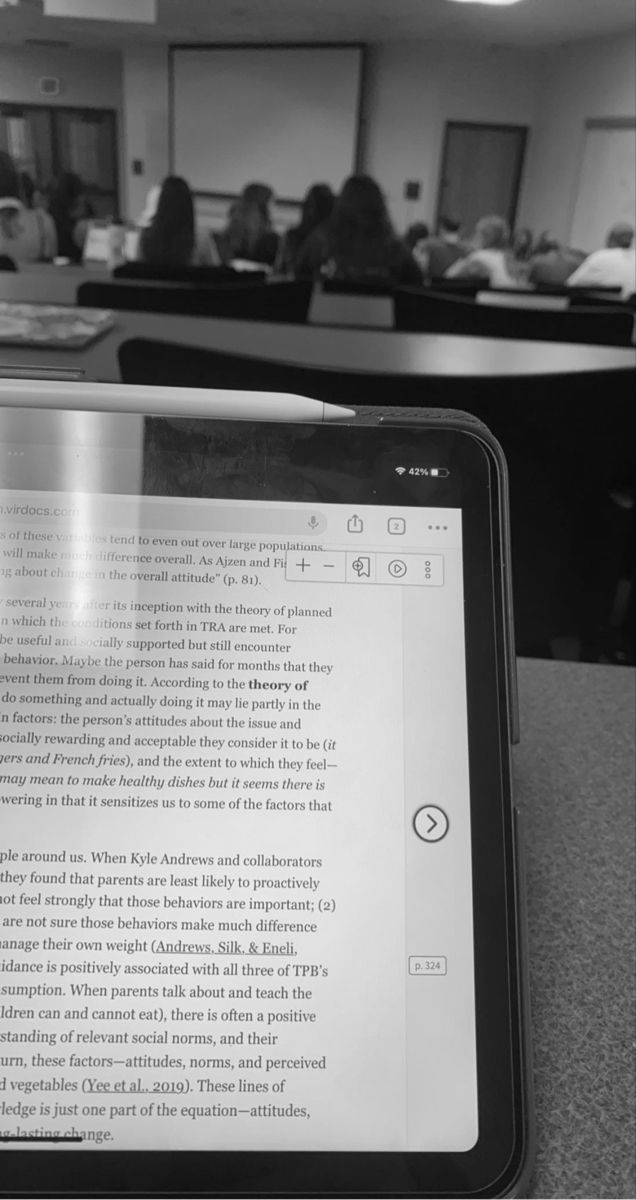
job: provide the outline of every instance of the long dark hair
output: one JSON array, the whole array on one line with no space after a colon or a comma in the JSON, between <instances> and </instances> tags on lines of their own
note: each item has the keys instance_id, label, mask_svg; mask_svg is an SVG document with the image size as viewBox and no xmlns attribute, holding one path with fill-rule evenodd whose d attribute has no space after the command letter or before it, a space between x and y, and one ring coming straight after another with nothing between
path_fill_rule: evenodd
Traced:
<instances>
[{"instance_id":1,"label":"long dark hair","mask_svg":"<svg viewBox=\"0 0 636 1200\"><path fill-rule=\"evenodd\" d=\"M335 202L335 196L330 186L326 184L315 184L308 189L303 202L301 220L293 231L300 245L314 228L331 216Z\"/></svg>"},{"instance_id":2,"label":"long dark hair","mask_svg":"<svg viewBox=\"0 0 636 1200\"><path fill-rule=\"evenodd\" d=\"M237 201L233 203L229 211L228 221L222 237L222 242L225 259L242 258L250 259L256 251L260 239L271 230L271 216L269 206L274 194L269 185L258 183L247 184Z\"/></svg>"},{"instance_id":3,"label":"long dark hair","mask_svg":"<svg viewBox=\"0 0 636 1200\"><path fill-rule=\"evenodd\" d=\"M141 257L145 262L169 265L188 265L191 261L195 243L194 205L191 191L186 181L182 177L170 176L163 181L155 215L149 227L143 231L140 241Z\"/></svg>"},{"instance_id":4,"label":"long dark hair","mask_svg":"<svg viewBox=\"0 0 636 1200\"><path fill-rule=\"evenodd\" d=\"M336 201L327 227L329 252L335 259L344 258L354 262L358 260L372 262L382 257L386 250L395 243L396 237L380 186L368 175L353 175L346 180Z\"/></svg>"}]
</instances>

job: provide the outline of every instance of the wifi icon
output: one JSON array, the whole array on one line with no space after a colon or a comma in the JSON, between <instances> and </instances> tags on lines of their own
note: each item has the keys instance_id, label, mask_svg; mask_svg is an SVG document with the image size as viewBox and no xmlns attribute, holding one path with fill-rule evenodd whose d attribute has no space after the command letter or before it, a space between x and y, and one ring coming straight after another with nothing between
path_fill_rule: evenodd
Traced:
<instances>
[{"instance_id":1,"label":"wifi icon","mask_svg":"<svg viewBox=\"0 0 636 1200\"><path fill-rule=\"evenodd\" d=\"M406 472L406 468L402 466L399 466L395 468L395 473L396 473L401 476L402 475Z\"/></svg>"}]
</instances>

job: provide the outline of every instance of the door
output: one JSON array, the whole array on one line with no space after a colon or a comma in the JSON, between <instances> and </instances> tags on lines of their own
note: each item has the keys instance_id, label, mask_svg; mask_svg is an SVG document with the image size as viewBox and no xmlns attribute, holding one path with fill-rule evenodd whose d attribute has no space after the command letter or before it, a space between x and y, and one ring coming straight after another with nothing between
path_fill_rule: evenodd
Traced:
<instances>
[{"instance_id":1,"label":"door","mask_svg":"<svg viewBox=\"0 0 636 1200\"><path fill-rule=\"evenodd\" d=\"M469 234L480 217L497 214L506 218L512 228L514 226L528 127L481 124L462 122L447 122L446 126L438 195L437 220L442 216L453 217L460 221L464 232Z\"/></svg>"},{"instance_id":2,"label":"door","mask_svg":"<svg viewBox=\"0 0 636 1200\"><path fill-rule=\"evenodd\" d=\"M117 145L115 113L109 110L72 109L61 106L50 107L31 105L0 104L0 148L9 153L19 171L25 171L42 187L47 187L58 173L69 171L80 176L97 217L118 212Z\"/></svg>"},{"instance_id":3,"label":"door","mask_svg":"<svg viewBox=\"0 0 636 1200\"><path fill-rule=\"evenodd\" d=\"M623 220L633 226L636 209L636 120L628 118L587 121L578 187L574 205L570 234L570 245L588 252L604 246L609 227Z\"/></svg>"}]
</instances>

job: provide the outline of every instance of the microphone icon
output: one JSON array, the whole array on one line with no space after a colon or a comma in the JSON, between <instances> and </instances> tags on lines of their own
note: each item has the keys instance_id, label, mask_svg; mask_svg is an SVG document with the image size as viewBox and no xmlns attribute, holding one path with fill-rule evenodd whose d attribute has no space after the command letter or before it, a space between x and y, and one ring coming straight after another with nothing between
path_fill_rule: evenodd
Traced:
<instances>
[{"instance_id":1,"label":"microphone icon","mask_svg":"<svg viewBox=\"0 0 636 1200\"><path fill-rule=\"evenodd\" d=\"M319 520L313 513L308 522L309 528L313 530L317 529L319 525Z\"/></svg>"}]
</instances>

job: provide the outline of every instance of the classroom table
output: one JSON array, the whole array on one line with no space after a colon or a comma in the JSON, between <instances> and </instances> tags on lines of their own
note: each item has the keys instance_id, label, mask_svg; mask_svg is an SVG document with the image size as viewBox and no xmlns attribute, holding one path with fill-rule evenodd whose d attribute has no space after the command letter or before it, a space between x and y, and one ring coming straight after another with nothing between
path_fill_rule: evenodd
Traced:
<instances>
[{"instance_id":1,"label":"classroom table","mask_svg":"<svg viewBox=\"0 0 636 1200\"><path fill-rule=\"evenodd\" d=\"M521 658L518 663L522 741L513 750L515 801L522 813L526 857L530 973L536 1102L536 1169L529 1197L631 1198L636 1195L633 1130L636 1126L634 1075L634 963L636 896L636 812L634 768L635 689L636 671L632 668Z\"/></svg>"},{"instance_id":2,"label":"classroom table","mask_svg":"<svg viewBox=\"0 0 636 1200\"><path fill-rule=\"evenodd\" d=\"M78 287L85 282L106 282L110 277L110 273L105 264L94 263L89 266L78 264L57 267L52 264L32 263L22 263L17 272L0 272L0 300L54 304L75 304Z\"/></svg>"},{"instance_id":3,"label":"classroom table","mask_svg":"<svg viewBox=\"0 0 636 1200\"><path fill-rule=\"evenodd\" d=\"M37 263L22 265L19 273L0 272L0 300L24 301L55 304L75 304L78 286L86 281L105 282L112 276L105 264L92 264L86 267L74 264L63 267ZM393 303L390 296L334 294L323 292L320 287L314 287L307 319L309 324L351 326L393 329ZM127 281L128 286L134 286L136 281Z\"/></svg>"},{"instance_id":4,"label":"classroom table","mask_svg":"<svg viewBox=\"0 0 636 1200\"><path fill-rule=\"evenodd\" d=\"M83 370L88 378L103 381L120 380L117 358L118 345L133 337L176 343L308 367L326 367L338 370L380 374L429 375L454 377L533 376L632 368L636 365L636 350L629 348L461 336L449 334L404 333L386 330L313 326L132 312L116 312L114 328L85 350L0 346L0 366L23 365L68 367ZM8 297L1 281L0 300Z\"/></svg>"}]
</instances>

